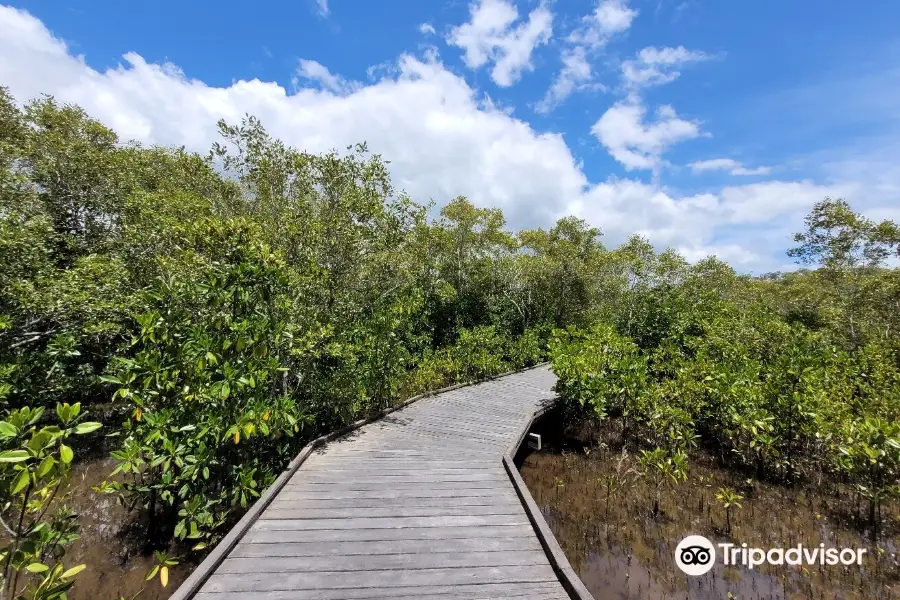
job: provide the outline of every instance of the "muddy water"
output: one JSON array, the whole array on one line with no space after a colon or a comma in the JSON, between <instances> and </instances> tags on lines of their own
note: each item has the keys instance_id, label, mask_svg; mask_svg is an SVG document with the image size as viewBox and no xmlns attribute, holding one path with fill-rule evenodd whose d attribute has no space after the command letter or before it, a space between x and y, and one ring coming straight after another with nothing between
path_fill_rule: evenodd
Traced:
<instances>
[{"instance_id":1,"label":"muddy water","mask_svg":"<svg viewBox=\"0 0 900 600\"><path fill-rule=\"evenodd\" d=\"M637 464L634 455L602 448L563 451L551 448L521 458L521 474L576 572L597 600L718 599L821 599L825 600L900 599L900 564L897 553L900 528L900 507L895 504L882 509L887 526L875 545L854 516L865 512L850 492L824 484L793 488L747 480L745 476L718 467L711 457L699 452L691 456L689 478L685 483L661 491L658 514L653 515L654 491L635 471ZM762 567L724 566L719 558L709 574L689 578L674 565L674 548L683 537L692 534L704 535L716 544L728 542L762 548L797 546L868 548L862 566ZM728 486L743 494L742 508L730 511L731 531L727 531L725 511L715 497L717 489ZM611 494L606 486L613 481Z\"/></svg>"},{"instance_id":2,"label":"muddy water","mask_svg":"<svg viewBox=\"0 0 900 600\"><path fill-rule=\"evenodd\" d=\"M74 509L81 527L81 538L68 546L65 561L66 566L84 563L88 566L78 577L68 596L70 600L116 600L122 596L130 600L138 593L139 600L162 600L168 598L191 571L192 565L181 565L171 568L168 586L163 589L158 578L148 582L145 577L156 563L152 553L141 549L141 525L134 523L125 509L117 504L114 496L95 492L91 489L106 479L114 467L112 459L93 459L75 465L69 484L71 497L68 503Z\"/></svg>"}]
</instances>

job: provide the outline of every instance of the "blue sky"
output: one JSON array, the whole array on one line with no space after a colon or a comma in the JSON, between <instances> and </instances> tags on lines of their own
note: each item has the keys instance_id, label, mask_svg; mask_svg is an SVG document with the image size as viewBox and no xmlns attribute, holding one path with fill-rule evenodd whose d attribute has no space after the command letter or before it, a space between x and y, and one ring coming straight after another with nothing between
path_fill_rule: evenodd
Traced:
<instances>
[{"instance_id":1,"label":"blue sky","mask_svg":"<svg viewBox=\"0 0 900 600\"><path fill-rule=\"evenodd\" d=\"M603 229L611 246L638 232L660 247L676 247L692 261L714 253L747 273L792 267L783 253L811 204L825 195L842 196L874 218L899 218L900 42L895 35L900 5L893 2L780 1L644 0L382 2L300 0L292 2L170 1L140 4L95 0L91 2L21 1L0 8L0 55L14 59L0 64L0 79L21 101L42 92L79 104L128 138L205 150L213 140L216 119L238 120L247 111L258 115L274 134L298 147L320 151L363 140L391 161L396 183L418 200L444 202L461 193L479 204L503 207L512 227L547 226L564 214L575 213Z\"/></svg>"}]
</instances>

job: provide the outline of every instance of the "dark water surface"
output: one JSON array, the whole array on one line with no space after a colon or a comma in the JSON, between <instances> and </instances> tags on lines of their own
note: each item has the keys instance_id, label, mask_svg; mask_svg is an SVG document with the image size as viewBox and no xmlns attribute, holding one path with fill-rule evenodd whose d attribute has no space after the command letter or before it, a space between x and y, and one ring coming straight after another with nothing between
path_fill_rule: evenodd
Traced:
<instances>
[{"instance_id":1,"label":"dark water surface","mask_svg":"<svg viewBox=\"0 0 900 600\"><path fill-rule=\"evenodd\" d=\"M653 516L654 490L636 473L637 457L601 447L566 451L550 448L521 457L520 472L576 572L597 600L717 599L820 599L825 600L900 599L900 564L897 553L900 510L896 502L882 509L888 526L874 545L861 523L866 512L851 492L824 484L792 487L758 482L717 466L713 458L699 451L690 457L688 481L673 488L665 488L660 497L659 512ZM715 543L728 542L761 548L818 547L821 542L828 547L866 548L862 566L762 566L752 570L745 566L724 566L719 558L709 574L689 578L674 565L674 549L680 540L690 534L704 535ZM744 496L741 508L730 511L731 531L727 532L725 511L715 497L718 488L729 486ZM612 480L613 493L607 494L607 483ZM617 481L627 482L616 492Z\"/></svg>"}]
</instances>

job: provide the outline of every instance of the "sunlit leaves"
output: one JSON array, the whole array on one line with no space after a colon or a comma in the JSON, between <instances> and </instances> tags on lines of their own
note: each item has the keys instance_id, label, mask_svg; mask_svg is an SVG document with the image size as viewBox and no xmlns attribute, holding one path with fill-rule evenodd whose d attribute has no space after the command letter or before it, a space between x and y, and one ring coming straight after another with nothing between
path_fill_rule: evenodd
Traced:
<instances>
[{"instance_id":1,"label":"sunlit leaves","mask_svg":"<svg viewBox=\"0 0 900 600\"><path fill-rule=\"evenodd\" d=\"M152 295L153 311L140 318L141 328L127 359L120 362L115 378L129 391L123 396L135 404L122 449L113 453L119 464L114 472L127 475L125 482L108 484L107 489L120 494L124 503L151 506L156 499L176 508L182 517L174 526L174 537L215 541L221 534L220 528L278 474L303 441L297 434L306 418L284 385L296 383L280 370L292 355L292 337L284 335L291 313L287 283L289 276L282 261L259 241L259 231L247 222L190 224L185 235L223 237L218 250L223 258L187 280L172 278L161 281Z\"/></svg>"},{"instance_id":2,"label":"sunlit leaves","mask_svg":"<svg viewBox=\"0 0 900 600\"><path fill-rule=\"evenodd\" d=\"M60 597L72 584L72 579L84 566L64 570L61 559L65 545L77 538L78 526L65 504L66 496L61 492L70 472L75 452L64 442L71 436L97 431L99 423L80 428L83 415L79 404L59 403L56 409L56 418L64 426L40 424L44 410L25 407L5 413L0 441L0 511L9 535L0 547L0 556L8 557L0 585L18 598L33 600L49 600ZM15 589L11 588L12 581L17 581Z\"/></svg>"}]
</instances>

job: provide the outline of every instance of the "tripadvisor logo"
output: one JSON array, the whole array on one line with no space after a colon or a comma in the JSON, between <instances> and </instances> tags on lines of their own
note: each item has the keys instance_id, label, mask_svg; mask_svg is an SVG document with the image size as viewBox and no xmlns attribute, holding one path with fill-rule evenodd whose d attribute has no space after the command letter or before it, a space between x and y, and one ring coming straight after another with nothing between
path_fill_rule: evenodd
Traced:
<instances>
[{"instance_id":1,"label":"tripadvisor logo","mask_svg":"<svg viewBox=\"0 0 900 600\"><path fill-rule=\"evenodd\" d=\"M697 535L689 535L682 540L675 549L675 558L677 566L685 573L689 575L696 576L703 575L713 568L715 560L716 552L712 543L707 538Z\"/></svg>"},{"instance_id":2,"label":"tripadvisor logo","mask_svg":"<svg viewBox=\"0 0 900 600\"><path fill-rule=\"evenodd\" d=\"M675 551L675 563L684 573L694 576L703 575L712 569L716 559L716 546L720 549L724 565L729 566L741 565L752 569L763 564L776 565L827 565L832 566L840 564L847 566L855 564L860 567L866 549L844 548L826 548L824 544L820 544L816 547L806 547L801 544L790 548L774 548L766 550L759 548L751 548L745 543L738 546L731 543L720 543L714 546L712 542L703 536L689 535L678 544Z\"/></svg>"}]
</instances>

